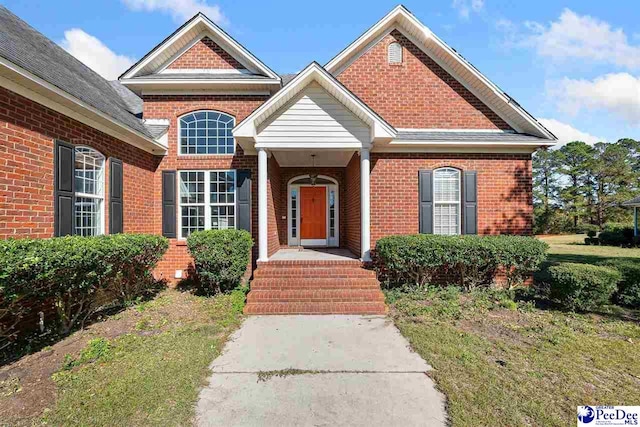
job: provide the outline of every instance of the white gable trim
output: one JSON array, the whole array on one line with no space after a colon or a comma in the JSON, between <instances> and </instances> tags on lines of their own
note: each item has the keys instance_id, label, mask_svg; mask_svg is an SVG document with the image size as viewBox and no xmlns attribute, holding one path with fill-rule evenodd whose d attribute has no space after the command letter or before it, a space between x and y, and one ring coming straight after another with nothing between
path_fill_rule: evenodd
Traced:
<instances>
[{"instance_id":1,"label":"white gable trim","mask_svg":"<svg viewBox=\"0 0 640 427\"><path fill-rule=\"evenodd\" d=\"M207 35L222 48L244 65L250 70L259 74L263 74L273 79L281 79L278 75L240 44L236 41L202 13L198 13L195 17L186 23L174 33L123 74L120 79L129 79L141 74L147 74L155 72L168 65L177 58L177 54L183 53ZM187 37L191 40L187 44L171 55L166 55L171 47ZM198 31L197 35L192 35L194 31ZM141 73L144 69L147 72Z\"/></svg>"},{"instance_id":2,"label":"white gable trim","mask_svg":"<svg viewBox=\"0 0 640 427\"><path fill-rule=\"evenodd\" d=\"M365 52L384 36L395 28L400 32L477 97L511 126L519 132L527 133L551 140L556 140L555 136L529 114L521 106L483 75L459 54L449 47L428 28L414 17L404 6L399 5L325 65L326 70L334 75L339 75L354 57Z\"/></svg>"},{"instance_id":3,"label":"white gable trim","mask_svg":"<svg viewBox=\"0 0 640 427\"><path fill-rule=\"evenodd\" d=\"M313 62L302 71L279 92L258 108L233 129L234 136L238 138L249 138L255 141L258 134L258 129L260 125L277 112L312 82L316 82L334 97L356 116L371 128L371 142L377 139L388 141L396 136L396 132L394 128L381 118L365 104L343 86L332 76L318 64Z\"/></svg>"}]
</instances>

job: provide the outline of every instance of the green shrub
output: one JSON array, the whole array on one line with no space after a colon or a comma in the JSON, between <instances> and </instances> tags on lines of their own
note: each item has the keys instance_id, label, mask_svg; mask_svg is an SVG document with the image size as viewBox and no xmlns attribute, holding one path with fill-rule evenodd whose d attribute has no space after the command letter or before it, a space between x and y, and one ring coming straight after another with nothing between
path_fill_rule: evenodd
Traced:
<instances>
[{"instance_id":1,"label":"green shrub","mask_svg":"<svg viewBox=\"0 0 640 427\"><path fill-rule=\"evenodd\" d=\"M562 263L549 268L549 274L551 282L550 297L560 303L566 308L573 311L577 310L585 311L597 308L609 303L612 294L616 291L617 285L622 276L618 271L612 268L585 264L569 263Z\"/></svg>"},{"instance_id":2,"label":"green shrub","mask_svg":"<svg viewBox=\"0 0 640 427\"><path fill-rule=\"evenodd\" d=\"M168 240L160 236L146 235L119 234L115 235L90 237L70 236L46 239L12 239L0 241L0 310L9 310L18 302L21 307L33 306L35 301L51 301L55 308L60 333L65 334L78 325L82 325L85 320L104 305L118 303L133 297L133 293L140 293L151 285L150 271L168 248ZM20 316L24 315L24 311L13 314L10 324L19 321Z\"/></svg>"},{"instance_id":3,"label":"green shrub","mask_svg":"<svg viewBox=\"0 0 640 427\"><path fill-rule=\"evenodd\" d=\"M604 230L599 235L600 244L611 246L630 246L634 245L634 228L632 223L615 223L611 222L604 225Z\"/></svg>"},{"instance_id":4,"label":"green shrub","mask_svg":"<svg viewBox=\"0 0 640 427\"><path fill-rule=\"evenodd\" d=\"M431 282L438 277L446 277L468 290L479 286L491 284L500 269L505 272L510 287L523 282L540 264L544 260L547 247L546 243L530 237L514 236L447 236L421 234L390 236L378 240L374 254L374 261L380 275L392 284L402 284L411 283L421 286Z\"/></svg>"},{"instance_id":5,"label":"green shrub","mask_svg":"<svg viewBox=\"0 0 640 427\"><path fill-rule=\"evenodd\" d=\"M614 299L618 304L640 309L640 260L613 258L602 262L598 265L614 268L620 272L622 276L622 280L618 283L618 288L614 295Z\"/></svg>"},{"instance_id":6,"label":"green shrub","mask_svg":"<svg viewBox=\"0 0 640 427\"><path fill-rule=\"evenodd\" d=\"M188 249L194 259L195 269L205 292L209 294L233 289L239 284L243 275L246 271L250 258L250 252L253 242L250 233L244 230L227 229L225 230L214 230L198 231L191 234L187 240Z\"/></svg>"},{"instance_id":7,"label":"green shrub","mask_svg":"<svg viewBox=\"0 0 640 427\"><path fill-rule=\"evenodd\" d=\"M580 232L584 234L587 234L588 237L596 237L598 233L600 230L598 226L593 224L582 224L578 226Z\"/></svg>"},{"instance_id":8,"label":"green shrub","mask_svg":"<svg viewBox=\"0 0 640 427\"><path fill-rule=\"evenodd\" d=\"M584 239L585 245L599 245L599 238L597 237L588 237Z\"/></svg>"}]
</instances>

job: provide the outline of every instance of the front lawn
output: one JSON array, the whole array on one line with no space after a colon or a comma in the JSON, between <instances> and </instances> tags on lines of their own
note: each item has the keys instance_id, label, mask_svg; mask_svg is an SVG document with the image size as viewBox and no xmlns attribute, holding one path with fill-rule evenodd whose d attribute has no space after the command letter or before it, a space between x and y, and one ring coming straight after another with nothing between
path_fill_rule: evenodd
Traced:
<instances>
[{"instance_id":1,"label":"front lawn","mask_svg":"<svg viewBox=\"0 0 640 427\"><path fill-rule=\"evenodd\" d=\"M577 405L635 405L640 399L640 325L632 313L618 311L600 315L582 315L535 308L529 303L514 303L510 299L484 293L460 294L451 290L388 294L392 315L396 324L412 346L435 369L430 374L447 398L448 410L453 426L559 426L574 425Z\"/></svg>"},{"instance_id":2,"label":"front lawn","mask_svg":"<svg viewBox=\"0 0 640 427\"><path fill-rule=\"evenodd\" d=\"M228 334L240 324L245 292L239 291L210 298L200 297L174 290L167 290L151 301L139 304L73 335L40 352L28 356L0 370L0 419L11 425L30 425L44 423L51 425L85 425L100 426L123 425L173 425L177 426L188 425L192 422L198 393L209 372L208 366L221 350Z\"/></svg>"},{"instance_id":3,"label":"front lawn","mask_svg":"<svg viewBox=\"0 0 640 427\"><path fill-rule=\"evenodd\" d=\"M420 291L387 291L387 298L394 321L413 347L435 369L430 373L439 388L447 397L448 410L453 426L514 426L523 425L565 426L575 424L577 405L633 405L640 401L640 313L614 306L608 306L600 313L575 314L554 309L550 306L522 298L517 302L504 292L484 291L463 294L452 288L446 289L428 288ZM548 265L559 262L595 263L611 257L640 258L640 249L625 249L612 247L583 245L583 236L560 236L544 238L550 245Z\"/></svg>"}]
</instances>

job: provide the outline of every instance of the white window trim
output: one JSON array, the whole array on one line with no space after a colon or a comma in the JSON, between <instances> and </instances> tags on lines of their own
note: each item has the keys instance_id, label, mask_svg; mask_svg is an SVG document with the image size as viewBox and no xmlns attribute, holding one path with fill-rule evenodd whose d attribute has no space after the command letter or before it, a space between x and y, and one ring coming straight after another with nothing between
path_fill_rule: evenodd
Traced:
<instances>
[{"instance_id":1,"label":"white window trim","mask_svg":"<svg viewBox=\"0 0 640 427\"><path fill-rule=\"evenodd\" d=\"M177 170L178 206L178 213L176 216L178 231L178 240L185 240L188 238L182 235L182 209L183 205L182 201L181 184L181 173L198 172L204 172L205 199L204 203L187 203L183 206L204 206L204 215L205 221L204 230L211 230L211 206L234 206L234 229L237 229L237 170L233 169L189 169L187 170ZM210 194L211 172L233 172L234 178L234 203L210 203Z\"/></svg>"},{"instance_id":2,"label":"white window trim","mask_svg":"<svg viewBox=\"0 0 640 427\"><path fill-rule=\"evenodd\" d=\"M194 110L184 114L183 114L177 118L177 152L179 157L188 156L232 156L236 154L236 142L235 138L232 133L233 144L232 147L233 149L231 153L182 153L182 141L181 122L183 118L189 115L198 113L203 112L211 112L221 114L223 114L232 118L232 121L230 125L230 130L233 130L236 124L236 120L235 116L225 112L211 109Z\"/></svg>"},{"instance_id":3,"label":"white window trim","mask_svg":"<svg viewBox=\"0 0 640 427\"><path fill-rule=\"evenodd\" d=\"M75 208L76 210L75 201L79 198L87 198L100 200L100 208L99 212L100 218L99 229L97 235L105 235L105 197L106 189L105 170L107 161L106 156L96 149L92 147L84 145L76 145L74 148L74 155L78 155L76 150L81 149L88 149L99 155L102 159L102 166L99 178L95 181L100 181L100 186L101 190L100 194L93 194L75 191L74 190L73 224L74 234L76 234L76 225ZM76 178L75 174L76 168L74 162L74 182ZM75 181L74 186L75 188Z\"/></svg>"},{"instance_id":4,"label":"white window trim","mask_svg":"<svg viewBox=\"0 0 640 427\"><path fill-rule=\"evenodd\" d=\"M433 195L433 215L432 219L433 225L433 230L434 234L443 235L449 235L447 234L435 233L436 221L436 205L458 205L458 210L457 233L453 235L461 235L462 225L462 170L452 167L442 167L434 170L433 173L432 193ZM455 171L458 175L458 183L459 181L458 194L459 196L457 201L453 200L452 201L436 200L436 171L451 170Z\"/></svg>"}]
</instances>

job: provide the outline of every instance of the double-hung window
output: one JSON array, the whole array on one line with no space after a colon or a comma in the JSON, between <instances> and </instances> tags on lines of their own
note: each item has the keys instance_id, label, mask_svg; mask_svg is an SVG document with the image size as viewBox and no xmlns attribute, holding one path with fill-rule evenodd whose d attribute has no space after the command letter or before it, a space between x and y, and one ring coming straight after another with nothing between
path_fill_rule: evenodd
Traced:
<instances>
[{"instance_id":1,"label":"double-hung window","mask_svg":"<svg viewBox=\"0 0 640 427\"><path fill-rule=\"evenodd\" d=\"M433 183L434 187L434 221L433 234L450 235L460 234L461 226L461 176L459 170L452 168L442 168L434 171Z\"/></svg>"},{"instance_id":2,"label":"double-hung window","mask_svg":"<svg viewBox=\"0 0 640 427\"><path fill-rule=\"evenodd\" d=\"M83 236L92 236L99 235L104 233L104 173L105 157L97 151L91 148L79 146L75 148L75 164L74 168L75 184L75 198L74 221L75 234Z\"/></svg>"},{"instance_id":3,"label":"double-hung window","mask_svg":"<svg viewBox=\"0 0 640 427\"><path fill-rule=\"evenodd\" d=\"M236 228L236 170L214 170L208 171L198 170L196 171L179 171L180 211L179 220L180 238L185 238L194 231L213 229Z\"/></svg>"},{"instance_id":4,"label":"double-hung window","mask_svg":"<svg viewBox=\"0 0 640 427\"><path fill-rule=\"evenodd\" d=\"M180 154L188 155L195 154L234 154L234 139L232 134L232 130L235 124L235 120L233 116L221 112L211 111L197 111L180 117L179 122L179 136Z\"/></svg>"}]
</instances>

